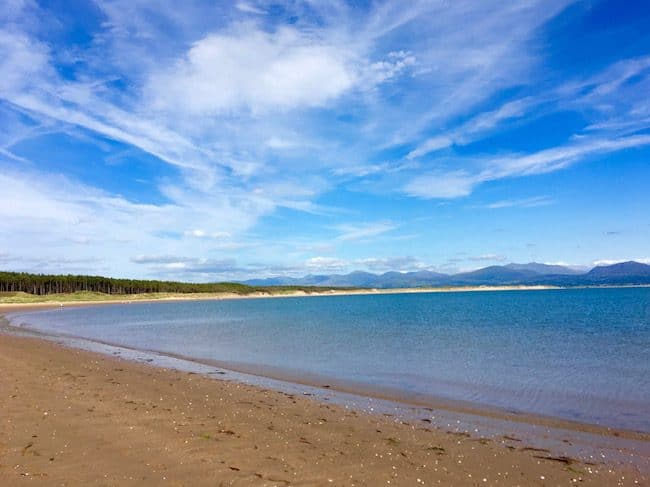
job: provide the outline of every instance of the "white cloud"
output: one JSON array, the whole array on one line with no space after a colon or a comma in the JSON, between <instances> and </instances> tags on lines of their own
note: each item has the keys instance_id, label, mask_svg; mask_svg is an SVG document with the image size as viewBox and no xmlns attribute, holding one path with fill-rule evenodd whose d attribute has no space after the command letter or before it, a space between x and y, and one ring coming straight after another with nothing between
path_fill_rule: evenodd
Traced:
<instances>
[{"instance_id":1,"label":"white cloud","mask_svg":"<svg viewBox=\"0 0 650 487\"><path fill-rule=\"evenodd\" d=\"M336 168L331 172L335 175L338 176L363 177L379 173L383 173L386 169L388 165L382 164L366 164L368 165L348 166Z\"/></svg>"},{"instance_id":2,"label":"white cloud","mask_svg":"<svg viewBox=\"0 0 650 487\"><path fill-rule=\"evenodd\" d=\"M486 180L514 176L518 176L547 173L562 169L589 156L604 154L625 149L650 145L650 135L638 135L608 140L588 138L586 140L578 139L574 142L567 145L549 149L527 155L517 156L508 156L493 159L488 162L488 167L481 176Z\"/></svg>"},{"instance_id":3,"label":"white cloud","mask_svg":"<svg viewBox=\"0 0 650 487\"><path fill-rule=\"evenodd\" d=\"M305 263L305 267L309 270L318 270L320 271L325 270L329 271L334 270L339 270L344 268L349 264L344 260L332 257L327 257L319 256L308 259Z\"/></svg>"},{"instance_id":4,"label":"white cloud","mask_svg":"<svg viewBox=\"0 0 650 487\"><path fill-rule=\"evenodd\" d=\"M397 173L418 168L418 164L416 162L406 161L408 162L392 163L367 164L355 165L349 165L342 167L338 167L332 170L331 173L336 176L355 178L362 178L378 174L390 174Z\"/></svg>"},{"instance_id":5,"label":"white cloud","mask_svg":"<svg viewBox=\"0 0 650 487\"><path fill-rule=\"evenodd\" d=\"M167 264L178 263L186 261L187 259L182 257L167 255L140 255L131 259L132 262L140 264Z\"/></svg>"},{"instance_id":6,"label":"white cloud","mask_svg":"<svg viewBox=\"0 0 650 487\"><path fill-rule=\"evenodd\" d=\"M209 35L195 43L183 58L172 67L152 75L144 91L151 99L155 109L191 114L210 115L226 113L243 109L258 113L273 109L286 109L321 106L343 94L355 84L357 76L352 64L351 53L342 46L334 46L317 37L308 35L290 27L283 27L272 33L266 32L251 24L238 24L227 32Z\"/></svg>"},{"instance_id":7,"label":"white cloud","mask_svg":"<svg viewBox=\"0 0 650 487\"><path fill-rule=\"evenodd\" d=\"M397 77L403 73L407 69L416 65L416 58L412 53L403 51L394 51L387 54L387 59L380 61L371 64L366 74L367 82L373 85L385 82Z\"/></svg>"},{"instance_id":8,"label":"white cloud","mask_svg":"<svg viewBox=\"0 0 650 487\"><path fill-rule=\"evenodd\" d=\"M368 223L356 225L345 224L336 228L342 233L335 240L343 242L350 241L355 241L377 236L392 231L398 226L390 222L376 222L374 223Z\"/></svg>"},{"instance_id":9,"label":"white cloud","mask_svg":"<svg viewBox=\"0 0 650 487\"><path fill-rule=\"evenodd\" d=\"M18 92L29 86L34 78L39 78L49 73L49 51L46 45L35 40L20 32L13 32L0 28L0 71L2 75L0 79L0 95Z\"/></svg>"},{"instance_id":10,"label":"white cloud","mask_svg":"<svg viewBox=\"0 0 650 487\"><path fill-rule=\"evenodd\" d=\"M279 137L273 136L265 141L265 145L272 149L284 150L282 149L290 149L294 148L299 145L297 141Z\"/></svg>"},{"instance_id":11,"label":"white cloud","mask_svg":"<svg viewBox=\"0 0 650 487\"><path fill-rule=\"evenodd\" d=\"M43 81L42 89L26 91L16 94L10 94L7 98L10 102L34 114L37 118L54 119L66 124L73 124L110 138L139 148L173 165L200 175L193 180L200 181L199 186L211 187L216 181L218 171L216 165L208 163L205 152L200 150L195 144L181 135L150 122L131 113L106 103L95 97L87 99L83 109L75 106L76 89L78 85L63 85L67 90L60 90L55 86L48 86L49 82ZM61 98L52 98L44 93L49 90L57 90ZM85 91L85 87L81 86L80 90Z\"/></svg>"},{"instance_id":12,"label":"white cloud","mask_svg":"<svg viewBox=\"0 0 650 487\"><path fill-rule=\"evenodd\" d=\"M464 145L477 139L482 135L498 126L503 121L519 117L525 114L528 109L534 104L530 98L525 98L508 102L496 109L492 111L481 113L471 119L457 128L439 135L429 138L407 154L407 159L415 159L436 151L450 147L455 144ZM534 102L538 104L540 100Z\"/></svg>"},{"instance_id":13,"label":"white cloud","mask_svg":"<svg viewBox=\"0 0 650 487\"><path fill-rule=\"evenodd\" d=\"M466 260L477 262L481 262L485 261L492 262L505 262L507 259L507 257L497 254L482 254L484 255L473 256L469 256Z\"/></svg>"},{"instance_id":14,"label":"white cloud","mask_svg":"<svg viewBox=\"0 0 650 487\"><path fill-rule=\"evenodd\" d=\"M249 3L240 1L236 3L236 8L241 11L247 13L258 15L265 15L268 13L264 9L260 8Z\"/></svg>"},{"instance_id":15,"label":"white cloud","mask_svg":"<svg viewBox=\"0 0 650 487\"><path fill-rule=\"evenodd\" d=\"M450 136L446 135L438 135L430 138L425 141L416 148L407 154L407 159L412 159L420 157L431 152L432 152L449 147L453 145L454 141Z\"/></svg>"},{"instance_id":16,"label":"white cloud","mask_svg":"<svg viewBox=\"0 0 650 487\"><path fill-rule=\"evenodd\" d=\"M526 155L508 155L469 160L460 158L455 159L456 164L463 162L465 167L475 167L472 171L468 170L436 171L415 176L402 188L406 194L422 198L455 198L470 195L475 187L483 183L501 179L542 174L560 170L590 157L606 154L630 148L642 147L650 145L650 135L635 135L615 139L579 138L563 146L548 149Z\"/></svg>"},{"instance_id":17,"label":"white cloud","mask_svg":"<svg viewBox=\"0 0 650 487\"><path fill-rule=\"evenodd\" d=\"M375 271L410 271L427 269L431 266L429 266L417 258L410 256L401 256L399 257L375 258L356 259L353 263L356 266L369 269Z\"/></svg>"},{"instance_id":18,"label":"white cloud","mask_svg":"<svg viewBox=\"0 0 650 487\"><path fill-rule=\"evenodd\" d=\"M160 205L138 204L62 177L33 172L23 173L5 171L0 174L0 193L10 204L0 205L0 248L10 249L12 253L35 262L41 262L50 253L73 255L78 258L94 258L99 255L124 273L138 272L129 263L144 263L149 249L167 250L170 255L191 255L208 256L216 250L220 255L230 249L241 249L243 244L234 240L222 245L220 239L239 234L251 228L260 214L273 208L251 201L193 194L191 199L183 192L171 193L172 202ZM167 235L169 231L191 225L200 231L194 233L195 238L181 238ZM210 227L219 221L220 232L201 230ZM210 260L194 262L206 270ZM140 253L140 257L128 261L127 256ZM172 264L178 261L170 258L163 263ZM40 272L53 267L48 263Z\"/></svg>"},{"instance_id":19,"label":"white cloud","mask_svg":"<svg viewBox=\"0 0 650 487\"><path fill-rule=\"evenodd\" d=\"M463 197L469 195L472 191L474 187L479 181L478 177L465 171L453 171L449 172L434 172L413 178L411 181L404 186L403 191L407 194L411 196L423 198L439 198L443 199Z\"/></svg>"},{"instance_id":20,"label":"white cloud","mask_svg":"<svg viewBox=\"0 0 650 487\"><path fill-rule=\"evenodd\" d=\"M226 274L228 275L237 274L246 270L237 266L236 259L186 259L181 261L165 263L161 263L153 268L159 271L168 272L176 274L180 271L181 275L190 276L193 274L198 274L207 276L222 275Z\"/></svg>"},{"instance_id":21,"label":"white cloud","mask_svg":"<svg viewBox=\"0 0 650 487\"><path fill-rule=\"evenodd\" d=\"M600 137L611 138L634 133L650 127L650 105L643 95L650 87L650 55L617 62L593 76L583 79L564 81L555 86L551 86L535 95L507 101L496 109L478 114L454 128L442 130L421 142L407 154L407 159L416 159L428 154L457 145L465 145L479 139L499 128L503 123L526 116L528 120L543 115L551 110L576 110L582 112L585 118L605 117L605 121L593 123L585 128L585 132L598 133Z\"/></svg>"},{"instance_id":22,"label":"white cloud","mask_svg":"<svg viewBox=\"0 0 650 487\"><path fill-rule=\"evenodd\" d=\"M139 66L132 75L136 91L120 98L124 103L109 102L103 82L66 82L55 76L30 76L30 85L8 96L10 102L40 117L73 124L137 147L181 169L187 185L205 191L252 190L238 185L253 178L263 176L262 187L277 177L277 161L267 162L258 148L296 149L296 140L304 140L304 126L292 127L292 139L259 133L259 121L276 110L325 106L356 89L391 80L413 67L435 69L427 80L436 87L432 102L456 90L458 73L466 79L481 79L468 74L477 70L509 70L512 65L487 62L487 56L463 56L454 51L489 52L496 59L520 50L531 29L560 9L564 1L541 7L536 3L521 9L487 7L477 12L462 5L452 7L425 3L407 6L381 5L372 9L367 20L343 6L312 5L324 23L316 28L292 27L264 28L254 23L235 23L206 30L204 16L210 13L194 4L180 12L164 6L154 11L160 22L147 21L151 4L134 4L113 0L99 6L108 17L99 44L108 48L101 60L123 69L125 58L128 66ZM447 50L424 49L415 42L412 50L395 50L370 56L381 37L408 24L433 45L443 40ZM354 171L345 160L331 174L362 177L392 171L394 164L358 165ZM516 115L522 109L514 102L467 124L469 131L482 129L498 120ZM474 184L457 175L447 174L446 182L432 192L450 197L468 193ZM472 24L473 36L457 36L447 27L470 12L483 20ZM276 194L274 204L312 212L315 193L299 201ZM500 24L515 19L519 30L525 33L520 40L504 39ZM191 46L186 52L168 46L169 33L159 30L159 25L170 25L176 38ZM43 48L40 61L19 61L20 66L42 66L48 51ZM429 193L414 181L407 193L420 196ZM256 114L256 118L230 119L241 110ZM234 7L252 12L258 4L240 2ZM390 116L373 116L372 110L365 115L380 121L394 118ZM472 90L484 98L491 90ZM440 32L427 25L433 18ZM142 59L156 59L155 64L140 63ZM299 166L307 174L312 164ZM417 99L417 107L422 111L422 99ZM12 68L7 72L22 72Z\"/></svg>"},{"instance_id":23,"label":"white cloud","mask_svg":"<svg viewBox=\"0 0 650 487\"><path fill-rule=\"evenodd\" d=\"M650 265L650 257L641 257L643 258L638 258L616 259L602 259L596 260L592 262L593 266L607 266L620 263L632 261L644 264Z\"/></svg>"},{"instance_id":24,"label":"white cloud","mask_svg":"<svg viewBox=\"0 0 650 487\"><path fill-rule=\"evenodd\" d=\"M470 113L473 108L488 100L498 91L509 87L526 85L534 79L539 58L534 42L541 26L572 2L568 0L506 4L502 2L421 2L415 7L397 13L403 4L386 5L381 20L382 24L390 24L389 16L394 16L395 22L413 14L408 20L410 30L422 35L420 50L409 45L422 69L420 78L426 82L426 96L419 90L413 91L413 96L400 99L401 106L411 110L410 117L400 117L395 132L388 141L388 145L409 143L424 138L423 134L445 135L449 127L449 120ZM431 143L436 148L442 139ZM420 156L427 150L418 150Z\"/></svg>"},{"instance_id":25,"label":"white cloud","mask_svg":"<svg viewBox=\"0 0 650 487\"><path fill-rule=\"evenodd\" d=\"M196 238L222 239L226 239L232 237L231 233L227 232L208 232L204 230L200 229L196 229L192 230L187 230L184 235Z\"/></svg>"},{"instance_id":26,"label":"white cloud","mask_svg":"<svg viewBox=\"0 0 650 487\"><path fill-rule=\"evenodd\" d=\"M535 197L511 200L502 200L487 204L485 207L491 209L496 209L516 207L529 208L534 207L545 206L553 204L554 200L546 196L539 196Z\"/></svg>"},{"instance_id":27,"label":"white cloud","mask_svg":"<svg viewBox=\"0 0 650 487\"><path fill-rule=\"evenodd\" d=\"M252 245L243 236L262 218L282 207L345 221L350 215L318 203L318 198L357 177L356 189L366 190L383 175L387 192L399 191L418 198L452 198L466 196L484 182L556 171L593 156L650 144L650 136L639 135L650 119L648 57L624 61L584 80L559 84L546 75L541 85L534 69L541 66L540 27L571 2L562 0L533 1L522 4L429 1L372 3L367 9L338 2L290 2L282 5L286 15L262 17L269 3L253 1L174 4L152 0L106 0L97 4L104 17L89 46L69 49L55 39L44 41L58 19L45 25L35 3L13 0L0 10L0 108L34 120L34 130L15 130L15 121L0 117L0 160L15 170L0 173L0 190L10 204L0 211L0 245L14 245L26 254L57 245L57 252L106 255L112 272L134 269L121 264L128 255L147 254L153 247L163 255L204 255L206 260L159 262L163 265L197 269L217 268L218 254ZM127 145L135 154L143 151L172 166L158 185L166 204L146 205L52 174L28 172L34 166L12 149L53 130L106 146L105 138ZM579 112L592 123L583 137L539 152L439 159L434 152L467 144L523 117L544 112L543 104ZM337 232L330 243L369 241L396 228L390 221L329 227ZM378 147L400 143L406 159L377 163ZM543 199L503 199L487 205L493 208L547 204ZM493 106L505 89L513 87L524 97ZM366 266L382 266L383 258L367 259ZM291 16L299 20L291 26L277 26ZM355 213L355 220L379 217ZM66 77L57 67L64 60ZM127 255L125 241L134 247ZM477 115L476 107L489 107Z\"/></svg>"}]
</instances>

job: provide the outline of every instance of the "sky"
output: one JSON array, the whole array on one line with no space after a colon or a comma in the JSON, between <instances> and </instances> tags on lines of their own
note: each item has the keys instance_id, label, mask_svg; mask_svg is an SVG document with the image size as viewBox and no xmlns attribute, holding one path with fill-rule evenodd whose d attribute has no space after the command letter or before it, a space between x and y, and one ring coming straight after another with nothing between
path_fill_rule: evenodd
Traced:
<instances>
[{"instance_id":1,"label":"sky","mask_svg":"<svg viewBox=\"0 0 650 487\"><path fill-rule=\"evenodd\" d=\"M44 273L77 273L204 282L272 276L328 273L430 270L448 273L513 262L545 262L584 267L627 260L650 261L650 1L528 0L519 2L447 0L401 2L271 1L48 0L1 0L0 9L0 269Z\"/></svg>"}]
</instances>

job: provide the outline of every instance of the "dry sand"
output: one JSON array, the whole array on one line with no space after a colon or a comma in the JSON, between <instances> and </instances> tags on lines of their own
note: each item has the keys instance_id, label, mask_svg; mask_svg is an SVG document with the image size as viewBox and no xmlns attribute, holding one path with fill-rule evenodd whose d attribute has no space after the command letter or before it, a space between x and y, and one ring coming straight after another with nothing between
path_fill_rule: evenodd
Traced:
<instances>
[{"instance_id":1,"label":"dry sand","mask_svg":"<svg viewBox=\"0 0 650 487\"><path fill-rule=\"evenodd\" d=\"M58 294L52 295L34 296L34 301L12 301L13 298L3 299L0 295L0 313L8 313L16 311L20 311L44 309L61 306L69 307L108 304L120 304L175 301L220 300L301 297L317 297L338 295L342 296L353 295L400 294L433 293L476 292L513 291L534 291L556 289L565 289L560 287L543 285L504 285L502 286L456 286L421 288L374 288L314 290L309 292L302 290L278 293L262 292L255 292L248 294L240 294L224 292L220 293L180 293L176 294L164 293L149 293L144 297L138 294L122 295L106 295L89 300L62 300Z\"/></svg>"},{"instance_id":2,"label":"dry sand","mask_svg":"<svg viewBox=\"0 0 650 487\"><path fill-rule=\"evenodd\" d=\"M50 341L2 334L0 343L0 485L168 485L172 486L271 485L443 485L460 486L469 485L646 485L648 479L631 466L591 465L565 458L554 458L552 452L530 449L516 439L488 440L436 430L424 423L407 424L385 416L357 412L310 398L122 360L118 358L63 347Z\"/></svg>"}]
</instances>

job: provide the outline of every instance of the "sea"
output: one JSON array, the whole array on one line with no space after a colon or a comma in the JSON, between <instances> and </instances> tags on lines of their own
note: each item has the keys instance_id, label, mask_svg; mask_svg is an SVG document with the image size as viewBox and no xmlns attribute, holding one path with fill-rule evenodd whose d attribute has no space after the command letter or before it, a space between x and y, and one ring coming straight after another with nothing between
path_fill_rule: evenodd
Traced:
<instances>
[{"instance_id":1,"label":"sea","mask_svg":"<svg viewBox=\"0 0 650 487\"><path fill-rule=\"evenodd\" d=\"M154 351L270 377L304 381L316 386L344 384L350 389L386 397L458 401L477 406L650 433L650 288L599 288L595 289L573 289L344 295L116 304L108 306L67 308L10 315L12 323L55 336L71 336L141 350Z\"/></svg>"}]
</instances>

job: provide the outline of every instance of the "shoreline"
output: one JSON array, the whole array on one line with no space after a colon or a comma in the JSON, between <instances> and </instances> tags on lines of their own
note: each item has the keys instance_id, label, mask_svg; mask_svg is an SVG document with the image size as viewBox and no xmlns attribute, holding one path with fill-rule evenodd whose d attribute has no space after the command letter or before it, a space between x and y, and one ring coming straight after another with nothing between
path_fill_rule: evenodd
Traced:
<instances>
[{"instance_id":1,"label":"shoreline","mask_svg":"<svg viewBox=\"0 0 650 487\"><path fill-rule=\"evenodd\" d=\"M48 334L32 328L11 325L6 315L23 312L31 312L59 308L53 303L40 303L25 305L13 304L9 306L0 304L0 337L3 333L3 326L34 337L72 348L78 347L64 342L68 339L91 345L82 349L93 352L93 345L104 345L118 349L149 354L155 358L148 361L156 362L156 357L167 357L191 363L216 367L230 372L260 379L277 381L284 383L352 395L367 399L383 401L399 405L405 408L421 408L520 424L557 429L606 437L646 442L650 454L650 432L616 427L494 406L473 402L423 394L410 393L405 391L339 379L314 373L308 373L255 364L247 364L218 360L202 359L154 349L139 349L112 342L91 339L80 336L64 334ZM84 307L105 304L126 304L121 302L76 302L73 307ZM184 301L184 299L170 299L134 301L145 303ZM263 298L267 296L241 296L237 298L225 297L215 299L246 299ZM301 294L289 296L272 296L275 297L299 297ZM355 293L341 295L360 294Z\"/></svg>"},{"instance_id":2,"label":"shoreline","mask_svg":"<svg viewBox=\"0 0 650 487\"><path fill-rule=\"evenodd\" d=\"M229 300L242 299L277 299L284 298L371 295L409 294L432 293L529 291L588 289L611 289L646 288L650 285L624 285L578 286L566 287L547 285L508 285L490 286L483 285L479 286L456 286L421 288L369 288L317 291L312 292L300 291L277 293L258 292L247 294L225 293L180 293L176 294L162 293L158 296L136 294L122 295L104 295L100 299L80 300L56 299L63 295L51 295L35 296L32 301L12 301L13 298L7 298L0 295L0 314L4 313L63 307L91 306L109 304L149 303L163 302ZM75 297L74 293L62 296Z\"/></svg>"},{"instance_id":3,"label":"shoreline","mask_svg":"<svg viewBox=\"0 0 650 487\"><path fill-rule=\"evenodd\" d=\"M96 351L98 346L111 347L113 355L121 355L125 351L147 356L146 362L156 365L163 359L174 359L184 363L212 367L245 377L253 384L263 384L266 380L293 386L305 386L315 390L354 396L369 401L377 400L393 405L400 410L417 409L449 413L536 427L541 427L599 436L606 438L647 442L650 454L650 432L609 426L505 408L467 401L414 393L339 379L314 373L291 371L276 367L197 358L175 353L152 349L140 349L117 343L64 334L49 334L32 328L11 325L0 309L0 337L3 333L3 327L11 334L22 335L51 342L68 348L85 350L103 355L107 352Z\"/></svg>"},{"instance_id":4,"label":"shoreline","mask_svg":"<svg viewBox=\"0 0 650 487\"><path fill-rule=\"evenodd\" d=\"M164 477L179 484L223 481L248 485L389 485L430 485L439 482L449 485L518 485L565 485L580 481L588 485L638 485L647 480L647 466L636 460L630 464L620 463L610 457L585 460L555 454L551 449L536 447L506 430L501 436L492 438L436 426L422 420L412 423L382 414L370 414L296 392L290 393L240 383L235 380L158 367L112 356L65 347L42 339L3 334L0 343L0 364L6 372L0 379L1 388L11 394L0 396L0 409L8 413L0 428L0 475L3 485L18 485L26 477L49 484L58 479L88 481L100 479L109 484L134 479L154 486ZM83 469L70 457L74 449L76 457L97 463L97 468ZM543 427L536 435L545 436L549 430Z\"/></svg>"},{"instance_id":5,"label":"shoreline","mask_svg":"<svg viewBox=\"0 0 650 487\"><path fill-rule=\"evenodd\" d=\"M177 374L198 375L218 383L214 388L222 387L224 381L267 394L271 392L287 397L307 396L321 408L325 405L342 408L347 412L377 418L384 416L402 424L443 434L443 438L467 438L467 442L497 443L509 450L523 449L539 461L560 463L563 472L574 472L576 465L605 468L610 472L621 469L627 472L627 478L645 479L650 472L650 433L575 421L468 402L427 396L419 397L411 394L318 376L222 361L203 360L152 350L141 350L80 337L44 333L32 328L9 325L5 315L59 308L58 302L0 304L0 356L3 351L2 338L9 337L46 343L57 350L55 362L64 354L81 352L96 357L95 361L118 360L124 370L131 365L142 365ZM392 289L330 292L314 294L296 293L269 296L265 295L243 296L236 295L167 297L160 299L138 299L125 303L121 300L68 302L64 306L81 307L110 304L147 303L202 300L288 298L315 296L394 294L405 291ZM439 289L415 289L408 292L453 292L535 290L550 288L500 286L487 288ZM0 481L2 477L2 443L0 439Z\"/></svg>"}]
</instances>

